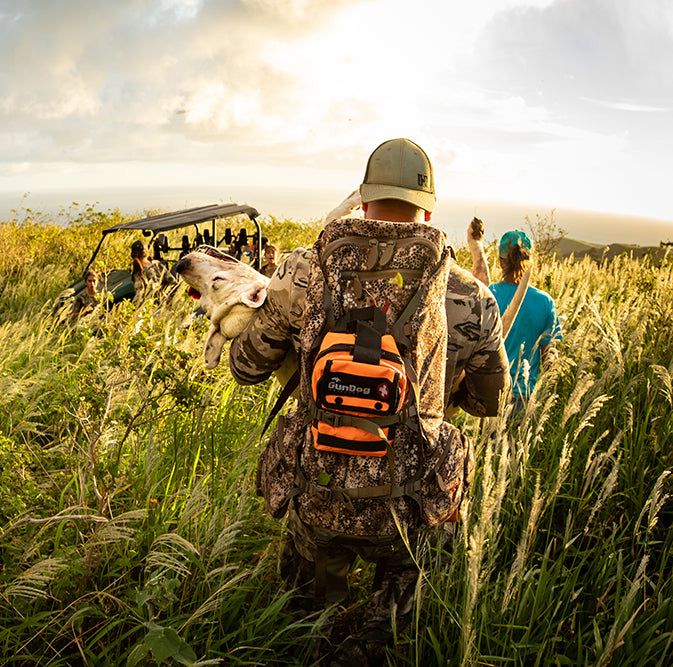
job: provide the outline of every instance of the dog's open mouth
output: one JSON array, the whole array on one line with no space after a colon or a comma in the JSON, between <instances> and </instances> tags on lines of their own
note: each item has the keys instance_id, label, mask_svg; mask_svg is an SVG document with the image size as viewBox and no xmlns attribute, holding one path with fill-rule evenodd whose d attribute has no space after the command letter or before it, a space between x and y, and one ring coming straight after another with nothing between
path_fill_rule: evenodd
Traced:
<instances>
[{"instance_id":1,"label":"dog's open mouth","mask_svg":"<svg viewBox=\"0 0 673 667\"><path fill-rule=\"evenodd\" d=\"M188 289L188 295L197 300L201 299L201 293L197 290L194 288L190 286Z\"/></svg>"}]
</instances>

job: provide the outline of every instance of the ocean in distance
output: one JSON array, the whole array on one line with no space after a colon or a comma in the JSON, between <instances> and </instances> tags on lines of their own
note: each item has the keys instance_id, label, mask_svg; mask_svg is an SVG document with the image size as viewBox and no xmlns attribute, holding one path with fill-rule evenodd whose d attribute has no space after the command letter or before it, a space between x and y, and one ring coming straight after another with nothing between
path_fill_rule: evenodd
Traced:
<instances>
[{"instance_id":1,"label":"ocean in distance","mask_svg":"<svg viewBox=\"0 0 673 667\"><path fill-rule=\"evenodd\" d=\"M0 220L6 220L15 216L23 219L22 209L38 211L53 219L76 202L80 207L90 205L99 210L119 209L124 213L140 218L145 216L148 211L169 211L211 204L234 202L254 206L263 217L267 215L298 220L315 220L323 217L349 193L333 189L296 189L265 187L235 187L227 188L205 187L175 188L118 188L47 191L24 193L0 192ZM486 241L494 240L510 229L525 229L525 217L535 220L536 215L549 216L553 208L554 222L566 231L568 237L590 243L601 244L621 243L645 246L658 246L661 241L673 241L673 222L629 215L574 210L561 207L444 198L440 196L432 220L433 224L445 230L452 243L459 245L464 242L467 225L474 215L481 218L486 225Z\"/></svg>"}]
</instances>

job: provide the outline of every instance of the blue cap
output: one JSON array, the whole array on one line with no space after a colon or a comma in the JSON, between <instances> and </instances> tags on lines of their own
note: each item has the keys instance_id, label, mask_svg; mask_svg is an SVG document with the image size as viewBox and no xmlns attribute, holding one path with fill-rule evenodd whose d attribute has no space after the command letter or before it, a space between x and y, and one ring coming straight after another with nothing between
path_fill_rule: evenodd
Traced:
<instances>
[{"instance_id":1,"label":"blue cap","mask_svg":"<svg viewBox=\"0 0 673 667\"><path fill-rule=\"evenodd\" d=\"M519 245L522 250L526 250L530 253L532 250L532 242L529 236L524 232L519 230L507 231L502 237L499 246L499 256L503 257L507 255L515 245Z\"/></svg>"}]
</instances>

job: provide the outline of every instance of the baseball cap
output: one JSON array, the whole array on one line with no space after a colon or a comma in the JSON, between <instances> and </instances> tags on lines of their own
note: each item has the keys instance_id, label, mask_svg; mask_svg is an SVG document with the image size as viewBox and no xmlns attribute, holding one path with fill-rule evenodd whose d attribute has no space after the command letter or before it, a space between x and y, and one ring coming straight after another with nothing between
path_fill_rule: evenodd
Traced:
<instances>
[{"instance_id":1,"label":"baseball cap","mask_svg":"<svg viewBox=\"0 0 673 667\"><path fill-rule=\"evenodd\" d=\"M518 230L505 232L500 241L499 248L499 256L503 257L508 254L515 245L519 245L521 249L530 252L532 251L532 242L529 236L525 232Z\"/></svg>"},{"instance_id":2,"label":"baseball cap","mask_svg":"<svg viewBox=\"0 0 673 667\"><path fill-rule=\"evenodd\" d=\"M377 147L369 158L361 190L362 203L386 199L395 199L410 203L429 212L433 211L436 201L432 166L426 153L417 144L407 139L399 138L386 141Z\"/></svg>"}]
</instances>

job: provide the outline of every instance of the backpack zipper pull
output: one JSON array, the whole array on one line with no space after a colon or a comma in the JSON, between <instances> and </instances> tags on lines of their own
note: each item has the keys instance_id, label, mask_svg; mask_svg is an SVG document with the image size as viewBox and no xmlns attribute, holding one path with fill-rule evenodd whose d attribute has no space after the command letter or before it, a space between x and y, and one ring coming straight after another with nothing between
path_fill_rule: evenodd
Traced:
<instances>
[{"instance_id":1,"label":"backpack zipper pull","mask_svg":"<svg viewBox=\"0 0 673 667\"><path fill-rule=\"evenodd\" d=\"M346 282L345 289L350 289L352 292L354 297L357 299L361 298L363 291L362 285L357 272L348 270L341 273L342 277Z\"/></svg>"},{"instance_id":2,"label":"backpack zipper pull","mask_svg":"<svg viewBox=\"0 0 673 667\"><path fill-rule=\"evenodd\" d=\"M367 261L367 270L371 271L376 265L379 259L379 245L377 239L374 238L369 240L369 249Z\"/></svg>"},{"instance_id":3,"label":"backpack zipper pull","mask_svg":"<svg viewBox=\"0 0 673 667\"><path fill-rule=\"evenodd\" d=\"M396 244L394 240L380 244L379 249L379 265L383 268L387 267L391 260L392 260L395 249Z\"/></svg>"}]
</instances>

